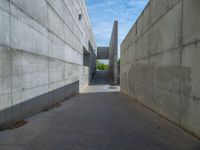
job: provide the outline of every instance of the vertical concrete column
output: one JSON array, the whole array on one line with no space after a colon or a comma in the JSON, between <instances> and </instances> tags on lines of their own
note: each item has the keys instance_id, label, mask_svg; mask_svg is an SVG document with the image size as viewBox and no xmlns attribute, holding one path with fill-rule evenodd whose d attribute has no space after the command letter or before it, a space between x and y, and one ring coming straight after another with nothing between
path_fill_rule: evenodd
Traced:
<instances>
[{"instance_id":1,"label":"vertical concrete column","mask_svg":"<svg viewBox=\"0 0 200 150\"><path fill-rule=\"evenodd\" d=\"M109 50L109 71L111 75L111 76L113 79L114 84L117 84L118 82L118 66L117 62L118 56L118 23L117 19L114 23L111 37L110 41Z\"/></svg>"}]
</instances>

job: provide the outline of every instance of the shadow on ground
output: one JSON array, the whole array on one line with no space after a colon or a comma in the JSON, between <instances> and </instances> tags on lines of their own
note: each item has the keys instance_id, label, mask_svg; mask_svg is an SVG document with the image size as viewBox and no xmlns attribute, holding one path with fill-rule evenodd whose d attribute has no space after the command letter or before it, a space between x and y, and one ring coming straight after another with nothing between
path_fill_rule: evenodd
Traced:
<instances>
[{"instance_id":1,"label":"shadow on ground","mask_svg":"<svg viewBox=\"0 0 200 150\"><path fill-rule=\"evenodd\" d=\"M17 129L0 132L0 149L3 150L63 150L71 150L200 150L200 141L157 115L123 94L119 93L119 90L107 88L105 93L104 91L105 86L111 86L103 81L102 79L98 84L93 84L86 89L85 92L78 95L62 103L62 105L50 111L41 113L28 119L29 123L24 126ZM95 92L96 89L99 92Z\"/></svg>"}]
</instances>

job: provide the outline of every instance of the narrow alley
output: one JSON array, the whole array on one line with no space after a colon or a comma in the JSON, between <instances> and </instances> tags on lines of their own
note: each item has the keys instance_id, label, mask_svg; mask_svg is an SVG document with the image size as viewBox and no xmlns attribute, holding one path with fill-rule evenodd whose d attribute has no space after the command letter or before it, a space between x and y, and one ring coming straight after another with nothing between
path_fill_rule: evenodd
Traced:
<instances>
[{"instance_id":1,"label":"narrow alley","mask_svg":"<svg viewBox=\"0 0 200 150\"><path fill-rule=\"evenodd\" d=\"M90 86L82 93L60 104L60 106L48 111L40 113L26 120L29 122L20 128L0 132L0 150L37 150L41 149L46 150L124 150L200 150L200 143L197 139L185 132L181 129L155 114L135 101L124 95L119 93L119 88L109 84L108 74L102 71L97 73Z\"/></svg>"}]
</instances>

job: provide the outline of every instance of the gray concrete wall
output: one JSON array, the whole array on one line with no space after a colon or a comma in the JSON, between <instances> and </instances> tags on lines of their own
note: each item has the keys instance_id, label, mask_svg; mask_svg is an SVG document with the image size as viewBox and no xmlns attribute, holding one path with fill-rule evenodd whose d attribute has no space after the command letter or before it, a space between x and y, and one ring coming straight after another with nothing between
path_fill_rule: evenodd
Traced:
<instances>
[{"instance_id":1,"label":"gray concrete wall","mask_svg":"<svg viewBox=\"0 0 200 150\"><path fill-rule=\"evenodd\" d=\"M111 76L112 76L114 84L117 84L118 82L118 63L117 65L118 57L118 21L115 21L114 23L112 32L109 46L109 71Z\"/></svg>"},{"instance_id":2,"label":"gray concrete wall","mask_svg":"<svg viewBox=\"0 0 200 150\"><path fill-rule=\"evenodd\" d=\"M97 47L97 59L107 59L108 61L109 57L109 47Z\"/></svg>"},{"instance_id":3,"label":"gray concrete wall","mask_svg":"<svg viewBox=\"0 0 200 150\"><path fill-rule=\"evenodd\" d=\"M121 45L121 91L125 93L163 116L173 122L179 125L197 136L200 136L200 66L199 68L200 60L200 16L200 0L151 0L130 31Z\"/></svg>"},{"instance_id":4,"label":"gray concrete wall","mask_svg":"<svg viewBox=\"0 0 200 150\"><path fill-rule=\"evenodd\" d=\"M77 93L89 84L90 74L95 71L94 65L84 66L83 63L83 46L91 54L90 56L91 62L95 62L96 53L94 51L96 48L95 40L89 20L85 4L83 0L4 0L0 0L0 125L29 116L51 105ZM82 20L79 20L79 14L83 14Z\"/></svg>"}]
</instances>

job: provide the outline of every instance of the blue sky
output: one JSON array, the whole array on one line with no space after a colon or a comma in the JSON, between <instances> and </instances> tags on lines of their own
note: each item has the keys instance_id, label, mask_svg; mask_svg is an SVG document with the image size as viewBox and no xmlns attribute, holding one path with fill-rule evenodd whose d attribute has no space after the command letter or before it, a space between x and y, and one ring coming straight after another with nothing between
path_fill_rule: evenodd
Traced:
<instances>
[{"instance_id":1,"label":"blue sky","mask_svg":"<svg viewBox=\"0 0 200 150\"><path fill-rule=\"evenodd\" d=\"M98 46L108 46L110 38L114 20L118 20L119 22L119 46L137 19L148 2L150 0L86 0L86 4L88 9L88 11L90 18L91 23L93 28L97 43Z\"/></svg>"}]
</instances>

